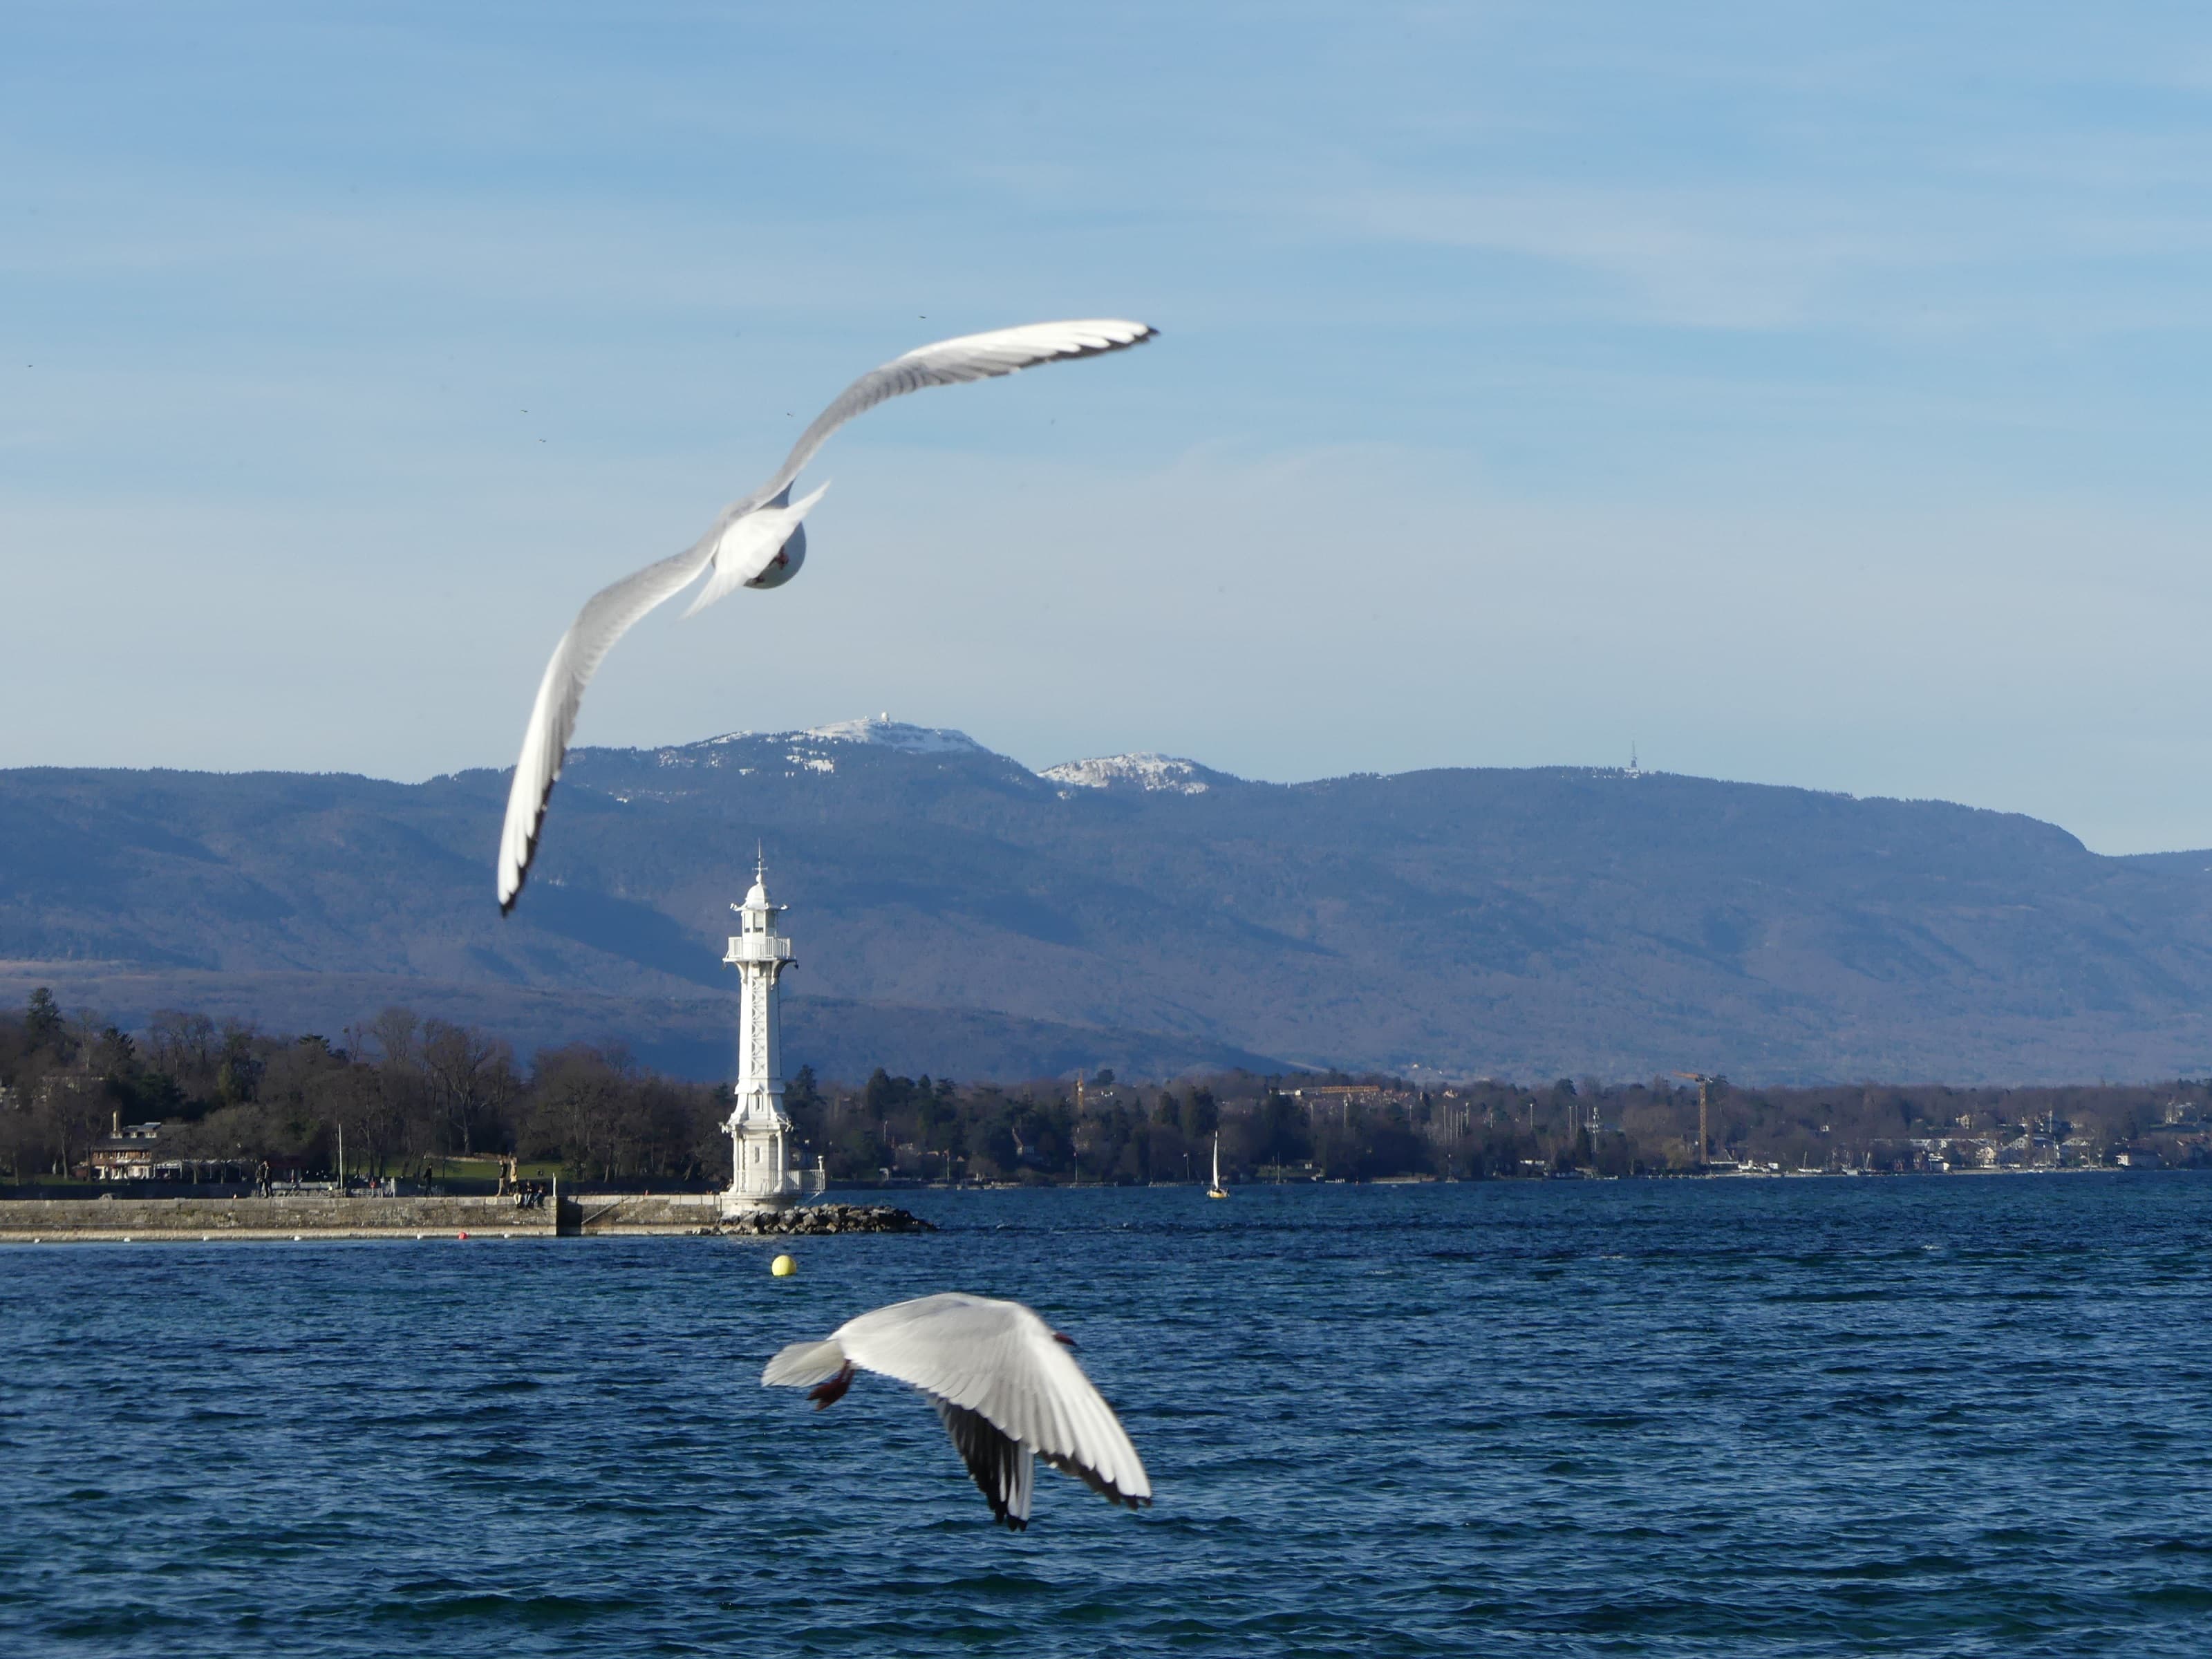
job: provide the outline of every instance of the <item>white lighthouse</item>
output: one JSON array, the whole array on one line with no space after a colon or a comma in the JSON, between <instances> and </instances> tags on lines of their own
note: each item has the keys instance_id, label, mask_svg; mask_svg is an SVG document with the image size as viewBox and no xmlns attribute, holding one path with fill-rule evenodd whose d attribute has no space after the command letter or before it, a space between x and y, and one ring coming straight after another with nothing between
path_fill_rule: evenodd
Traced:
<instances>
[{"instance_id":1,"label":"white lighthouse","mask_svg":"<svg viewBox=\"0 0 2212 1659\"><path fill-rule=\"evenodd\" d=\"M739 917L740 932L729 939L725 962L737 966L740 975L740 1020L733 1109L724 1128L733 1141L733 1178L720 1206L726 1213L788 1203L801 1195L801 1178L791 1156L792 1124L783 1108L777 985L781 974L793 963L792 942L780 934L776 921L783 908L771 903L765 887L764 859L757 868L757 878L742 904L731 906Z\"/></svg>"}]
</instances>

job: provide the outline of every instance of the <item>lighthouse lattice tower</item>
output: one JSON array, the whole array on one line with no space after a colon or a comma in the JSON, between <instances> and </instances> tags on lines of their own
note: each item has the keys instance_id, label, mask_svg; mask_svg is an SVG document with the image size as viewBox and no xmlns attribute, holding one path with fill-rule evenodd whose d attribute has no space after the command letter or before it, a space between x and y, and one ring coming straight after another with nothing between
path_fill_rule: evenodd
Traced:
<instances>
[{"instance_id":1,"label":"lighthouse lattice tower","mask_svg":"<svg viewBox=\"0 0 2212 1659\"><path fill-rule=\"evenodd\" d=\"M801 1195L801 1178L791 1156L792 1122L783 1109L784 1084L781 1074L778 982L781 974L793 963L792 942L780 933L777 920L784 908L771 902L765 887L764 858L757 867L757 877L743 903L730 907L739 916L740 932L729 939L725 962L737 966L740 975L740 1021L732 1114L723 1127L733 1141L733 1178L723 1201L725 1210L740 1210L789 1202Z\"/></svg>"}]
</instances>

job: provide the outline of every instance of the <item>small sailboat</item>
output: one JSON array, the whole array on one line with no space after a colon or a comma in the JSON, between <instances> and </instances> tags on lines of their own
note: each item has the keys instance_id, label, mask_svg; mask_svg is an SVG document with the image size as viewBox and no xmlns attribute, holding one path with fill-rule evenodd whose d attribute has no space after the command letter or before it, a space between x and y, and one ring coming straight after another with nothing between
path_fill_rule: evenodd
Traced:
<instances>
[{"instance_id":1,"label":"small sailboat","mask_svg":"<svg viewBox=\"0 0 2212 1659\"><path fill-rule=\"evenodd\" d=\"M1231 1196L1222 1184L1219 1165L1219 1134L1218 1130L1213 1140L1212 1182L1206 1194L1208 1199L1224 1200Z\"/></svg>"}]
</instances>

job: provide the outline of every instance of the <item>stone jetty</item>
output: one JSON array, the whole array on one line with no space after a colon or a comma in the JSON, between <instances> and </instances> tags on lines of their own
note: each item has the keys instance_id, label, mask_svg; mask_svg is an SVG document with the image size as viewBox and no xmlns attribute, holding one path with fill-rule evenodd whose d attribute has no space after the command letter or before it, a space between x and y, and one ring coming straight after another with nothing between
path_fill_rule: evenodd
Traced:
<instances>
[{"instance_id":1,"label":"stone jetty","mask_svg":"<svg viewBox=\"0 0 2212 1659\"><path fill-rule=\"evenodd\" d=\"M933 1224L901 1208L877 1205L820 1204L722 1215L720 1194L579 1194L524 1209L510 1197L380 1197L313 1194L269 1197L22 1199L0 1200L0 1243L453 1237L464 1233L487 1237L706 1235L787 1237L936 1231Z\"/></svg>"}]
</instances>

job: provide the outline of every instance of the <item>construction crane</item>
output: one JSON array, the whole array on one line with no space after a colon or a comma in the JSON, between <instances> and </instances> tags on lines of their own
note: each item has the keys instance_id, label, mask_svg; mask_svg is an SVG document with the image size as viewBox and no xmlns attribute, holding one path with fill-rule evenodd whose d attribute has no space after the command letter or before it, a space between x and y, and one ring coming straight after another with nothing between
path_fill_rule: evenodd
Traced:
<instances>
[{"instance_id":1,"label":"construction crane","mask_svg":"<svg viewBox=\"0 0 2212 1659\"><path fill-rule=\"evenodd\" d=\"M1709 1090L1712 1079L1706 1074L1677 1071L1674 1075L1680 1079L1695 1082L1698 1086L1698 1131L1695 1165L1701 1172L1709 1169L1708 1148L1710 1144L1708 1135Z\"/></svg>"}]
</instances>

